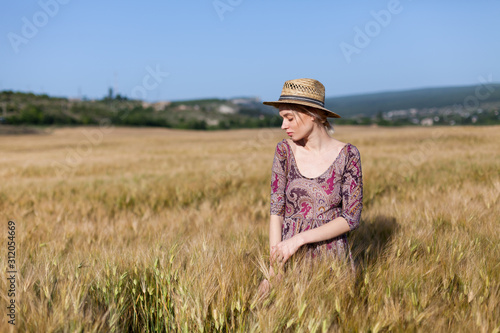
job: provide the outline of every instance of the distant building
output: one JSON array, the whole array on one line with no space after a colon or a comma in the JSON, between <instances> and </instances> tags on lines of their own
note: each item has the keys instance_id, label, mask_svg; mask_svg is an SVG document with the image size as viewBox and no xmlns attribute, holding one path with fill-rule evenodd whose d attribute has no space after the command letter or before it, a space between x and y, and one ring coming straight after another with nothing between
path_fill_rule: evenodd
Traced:
<instances>
[{"instance_id":1,"label":"distant building","mask_svg":"<svg viewBox=\"0 0 500 333\"><path fill-rule=\"evenodd\" d=\"M235 109L229 106L225 105L220 105L218 110L220 113L227 114L233 114L237 111Z\"/></svg>"},{"instance_id":2,"label":"distant building","mask_svg":"<svg viewBox=\"0 0 500 333\"><path fill-rule=\"evenodd\" d=\"M405 118L406 118L409 116L410 112L409 110L393 110L386 112L386 114L385 114L388 119Z\"/></svg>"},{"instance_id":3,"label":"distant building","mask_svg":"<svg viewBox=\"0 0 500 333\"><path fill-rule=\"evenodd\" d=\"M165 110L165 108L169 106L172 103L169 101L159 101L161 102L157 102L152 105L156 112L157 111L161 111Z\"/></svg>"},{"instance_id":4,"label":"distant building","mask_svg":"<svg viewBox=\"0 0 500 333\"><path fill-rule=\"evenodd\" d=\"M219 125L219 120L217 119L207 119L205 120L208 126L215 126Z\"/></svg>"},{"instance_id":5,"label":"distant building","mask_svg":"<svg viewBox=\"0 0 500 333\"><path fill-rule=\"evenodd\" d=\"M252 97L254 98L239 98L231 99L230 102L237 105L242 105L255 103L259 103L260 101L260 99L256 97Z\"/></svg>"},{"instance_id":6,"label":"distant building","mask_svg":"<svg viewBox=\"0 0 500 333\"><path fill-rule=\"evenodd\" d=\"M423 126L432 126L433 124L433 119L431 118L425 118L421 120L420 123Z\"/></svg>"}]
</instances>

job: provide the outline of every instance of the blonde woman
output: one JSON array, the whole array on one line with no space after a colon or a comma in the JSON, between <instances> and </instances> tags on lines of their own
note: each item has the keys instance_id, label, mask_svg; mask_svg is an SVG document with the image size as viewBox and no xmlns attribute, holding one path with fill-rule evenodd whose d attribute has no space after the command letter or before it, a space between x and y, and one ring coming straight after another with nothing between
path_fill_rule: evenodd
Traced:
<instances>
[{"instance_id":1,"label":"blonde woman","mask_svg":"<svg viewBox=\"0 0 500 333\"><path fill-rule=\"evenodd\" d=\"M282 265L302 247L310 258L349 259L354 270L352 258L347 241L347 233L359 227L362 208L363 187L360 154L356 146L332 138L333 130L326 117L340 118L340 116L324 107L325 88L319 81L311 79L298 79L285 82L279 101L263 103L277 107L283 120L281 128L286 131L288 137L277 144L272 167L270 207L270 244L271 276L274 276L273 264L278 263ZM269 281L263 280L259 288L261 295L269 290Z\"/></svg>"}]
</instances>

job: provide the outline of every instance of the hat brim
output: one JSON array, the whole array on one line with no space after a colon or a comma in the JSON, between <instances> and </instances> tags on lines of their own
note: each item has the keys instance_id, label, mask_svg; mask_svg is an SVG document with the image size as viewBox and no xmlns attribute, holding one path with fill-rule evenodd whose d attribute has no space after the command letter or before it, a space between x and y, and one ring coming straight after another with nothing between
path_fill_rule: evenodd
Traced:
<instances>
[{"instance_id":1,"label":"hat brim","mask_svg":"<svg viewBox=\"0 0 500 333\"><path fill-rule=\"evenodd\" d=\"M285 104L293 104L302 105L325 111L329 114L328 115L327 117L340 118L341 118L341 116L332 111L313 103L310 103L306 101L292 100L288 100L284 101L269 101L263 102L263 104L272 106L278 108L279 108L280 105Z\"/></svg>"}]
</instances>

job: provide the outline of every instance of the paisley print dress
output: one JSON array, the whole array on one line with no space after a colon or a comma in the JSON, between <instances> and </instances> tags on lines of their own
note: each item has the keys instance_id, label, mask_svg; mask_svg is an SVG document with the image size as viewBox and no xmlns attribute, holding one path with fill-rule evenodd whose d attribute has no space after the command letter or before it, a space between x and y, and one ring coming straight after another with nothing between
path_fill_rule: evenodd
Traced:
<instances>
[{"instance_id":1,"label":"paisley print dress","mask_svg":"<svg viewBox=\"0 0 500 333\"><path fill-rule=\"evenodd\" d=\"M284 219L282 227L282 240L288 239L301 232L318 227L340 216L346 219L351 231L359 226L362 207L363 187L360 154L358 150L354 145L347 143L327 170L317 178L309 178L302 175L298 169L293 152L288 141L285 139L277 144L272 167L270 206L270 214L280 216ZM329 256L340 259L349 259L353 266L352 256L348 246L347 233L335 238L315 243L305 245L307 254L313 257L320 256Z\"/></svg>"}]
</instances>

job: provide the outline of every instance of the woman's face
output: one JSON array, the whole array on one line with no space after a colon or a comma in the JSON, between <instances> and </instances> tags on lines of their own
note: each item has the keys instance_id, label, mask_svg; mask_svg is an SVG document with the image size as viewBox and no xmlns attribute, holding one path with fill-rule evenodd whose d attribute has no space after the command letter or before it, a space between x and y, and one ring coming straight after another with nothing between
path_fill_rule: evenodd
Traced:
<instances>
[{"instance_id":1,"label":"woman's face","mask_svg":"<svg viewBox=\"0 0 500 333\"><path fill-rule=\"evenodd\" d=\"M301 112L296 111L291 107L287 105L279 105L279 113L283 120L281 128L284 129L289 136L293 141L298 141L309 135L313 131L314 127L314 118Z\"/></svg>"}]
</instances>

